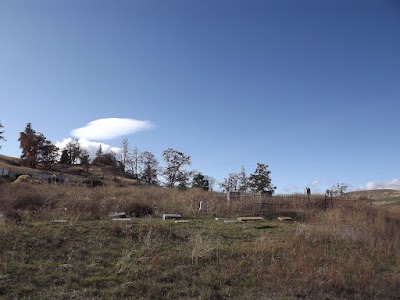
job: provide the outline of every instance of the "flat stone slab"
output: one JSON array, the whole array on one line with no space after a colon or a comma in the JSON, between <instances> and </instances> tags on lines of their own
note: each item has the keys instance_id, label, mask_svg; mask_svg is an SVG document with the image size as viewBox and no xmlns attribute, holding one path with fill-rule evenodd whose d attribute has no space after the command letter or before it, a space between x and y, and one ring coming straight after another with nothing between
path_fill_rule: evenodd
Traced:
<instances>
[{"instance_id":1,"label":"flat stone slab","mask_svg":"<svg viewBox=\"0 0 400 300\"><path fill-rule=\"evenodd\" d=\"M111 220L116 221L129 221L132 219L130 218L114 218Z\"/></svg>"},{"instance_id":2,"label":"flat stone slab","mask_svg":"<svg viewBox=\"0 0 400 300\"><path fill-rule=\"evenodd\" d=\"M278 217L278 221L279 220L283 222L293 221L292 220L292 218L290 217Z\"/></svg>"},{"instance_id":3,"label":"flat stone slab","mask_svg":"<svg viewBox=\"0 0 400 300\"><path fill-rule=\"evenodd\" d=\"M189 220L175 220L175 223L189 223Z\"/></svg>"},{"instance_id":4,"label":"flat stone slab","mask_svg":"<svg viewBox=\"0 0 400 300\"><path fill-rule=\"evenodd\" d=\"M124 212L116 212L109 214L109 217L116 218L126 218L127 216L128 215Z\"/></svg>"},{"instance_id":5,"label":"flat stone slab","mask_svg":"<svg viewBox=\"0 0 400 300\"><path fill-rule=\"evenodd\" d=\"M240 222L249 222L249 221L253 222L263 220L265 219L261 217L239 217L236 219Z\"/></svg>"},{"instance_id":6,"label":"flat stone slab","mask_svg":"<svg viewBox=\"0 0 400 300\"><path fill-rule=\"evenodd\" d=\"M183 217L179 214L163 214L163 220L172 219L180 219Z\"/></svg>"}]
</instances>

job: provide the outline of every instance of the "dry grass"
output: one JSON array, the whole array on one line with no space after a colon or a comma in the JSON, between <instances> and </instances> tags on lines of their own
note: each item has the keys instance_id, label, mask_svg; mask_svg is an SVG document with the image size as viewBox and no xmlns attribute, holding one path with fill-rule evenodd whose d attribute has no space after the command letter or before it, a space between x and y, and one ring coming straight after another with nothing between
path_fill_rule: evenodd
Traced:
<instances>
[{"instance_id":1,"label":"dry grass","mask_svg":"<svg viewBox=\"0 0 400 300\"><path fill-rule=\"evenodd\" d=\"M397 299L400 292L400 216L368 204L344 203L327 210L321 208L303 211L302 222L284 223L275 220L252 223L225 223L215 221L212 216L237 217L237 204L227 208L225 195L197 190L182 191L151 187L104 187L92 189L78 186L36 185L27 183L11 184L4 181L0 186L0 212L19 213L22 220L0 225L0 298L9 299L119 299L123 298L148 299L378 299ZM190 219L190 223L180 224L155 218L150 219L140 218L120 222L112 221L108 216L109 212L124 211L135 205L151 207L157 217L163 213L179 213ZM208 212L198 212L199 200L207 200ZM48 221L54 219L67 219L66 223L52 224ZM251 203L240 203L244 207Z\"/></svg>"}]
</instances>

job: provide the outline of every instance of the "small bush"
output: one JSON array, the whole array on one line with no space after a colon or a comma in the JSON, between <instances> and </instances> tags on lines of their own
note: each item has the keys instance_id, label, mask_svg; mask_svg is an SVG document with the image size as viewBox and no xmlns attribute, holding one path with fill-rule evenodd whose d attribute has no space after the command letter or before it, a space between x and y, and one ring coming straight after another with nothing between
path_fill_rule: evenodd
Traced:
<instances>
[{"instance_id":1,"label":"small bush","mask_svg":"<svg viewBox=\"0 0 400 300\"><path fill-rule=\"evenodd\" d=\"M15 200L13 204L13 209L18 210L23 210L32 212L36 212L40 209L44 207L46 203L45 199L42 196L38 194L23 194L18 196Z\"/></svg>"},{"instance_id":2,"label":"small bush","mask_svg":"<svg viewBox=\"0 0 400 300\"><path fill-rule=\"evenodd\" d=\"M131 216L139 218L139 217L143 217L154 214L154 211L152 207L148 205L134 202L130 202L132 203L128 203L125 210L127 214L131 215Z\"/></svg>"},{"instance_id":3,"label":"small bush","mask_svg":"<svg viewBox=\"0 0 400 300\"><path fill-rule=\"evenodd\" d=\"M22 214L16 210L11 209L11 210L6 211L4 215L6 220L11 223L17 224L18 225L22 223L23 219Z\"/></svg>"}]
</instances>

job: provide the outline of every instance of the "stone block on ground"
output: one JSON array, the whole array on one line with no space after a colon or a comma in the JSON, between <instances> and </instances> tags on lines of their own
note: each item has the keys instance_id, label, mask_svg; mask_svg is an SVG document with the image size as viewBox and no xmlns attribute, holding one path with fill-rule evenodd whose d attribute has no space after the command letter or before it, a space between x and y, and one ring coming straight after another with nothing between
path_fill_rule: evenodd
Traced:
<instances>
[{"instance_id":1,"label":"stone block on ground","mask_svg":"<svg viewBox=\"0 0 400 300\"><path fill-rule=\"evenodd\" d=\"M290 217L278 217L278 221L279 220L283 222L287 222L292 221L292 218Z\"/></svg>"},{"instance_id":2,"label":"stone block on ground","mask_svg":"<svg viewBox=\"0 0 400 300\"><path fill-rule=\"evenodd\" d=\"M110 213L109 216L109 217L116 218L126 218L127 216L126 212L112 212L114 213Z\"/></svg>"},{"instance_id":3,"label":"stone block on ground","mask_svg":"<svg viewBox=\"0 0 400 300\"><path fill-rule=\"evenodd\" d=\"M183 217L179 214L163 214L163 220L172 219L176 219L174 220L180 219Z\"/></svg>"},{"instance_id":4,"label":"stone block on ground","mask_svg":"<svg viewBox=\"0 0 400 300\"><path fill-rule=\"evenodd\" d=\"M253 222L263 220L265 219L261 217L239 217L236 219L240 222L250 222L248 221Z\"/></svg>"}]
</instances>

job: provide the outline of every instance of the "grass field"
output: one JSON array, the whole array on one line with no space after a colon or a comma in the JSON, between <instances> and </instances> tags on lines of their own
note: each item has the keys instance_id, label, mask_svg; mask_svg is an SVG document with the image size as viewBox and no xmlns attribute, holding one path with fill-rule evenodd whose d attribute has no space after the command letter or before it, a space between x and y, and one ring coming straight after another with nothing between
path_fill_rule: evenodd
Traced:
<instances>
[{"instance_id":1,"label":"grass field","mask_svg":"<svg viewBox=\"0 0 400 300\"><path fill-rule=\"evenodd\" d=\"M396 211L385 210L365 202L336 205L330 209L310 210L300 219L290 223L282 223L274 217L268 220L251 223L226 223L214 220L216 215L234 219L241 214L227 207L224 195L196 190L181 191L172 189L144 187L102 187L91 189L87 187L3 182L0 186L0 210L3 215L0 222L0 299L253 299L398 299L400 291L400 218ZM108 216L109 212L128 210L133 203L153 207L155 218L133 218L128 221L114 221ZM180 213L191 222L181 224L161 220L160 215L165 212ZM198 202L202 198L209 203L209 211L205 213L198 212ZM65 219L66 223L50 223L54 219Z\"/></svg>"}]
</instances>

